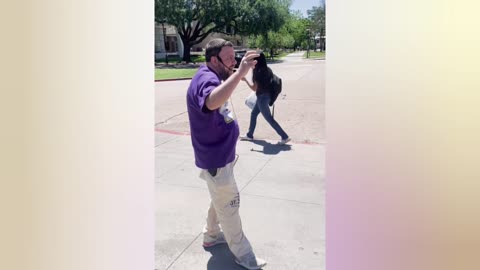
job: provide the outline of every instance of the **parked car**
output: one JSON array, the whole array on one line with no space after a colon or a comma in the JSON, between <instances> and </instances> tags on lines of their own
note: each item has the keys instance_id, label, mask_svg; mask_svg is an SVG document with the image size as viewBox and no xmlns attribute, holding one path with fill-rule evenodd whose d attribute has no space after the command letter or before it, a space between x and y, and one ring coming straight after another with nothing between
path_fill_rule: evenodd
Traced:
<instances>
[{"instance_id":1,"label":"parked car","mask_svg":"<svg viewBox=\"0 0 480 270\"><path fill-rule=\"evenodd\" d=\"M238 68L243 57L246 53L247 50L235 50L235 57L236 63L235 68Z\"/></svg>"},{"instance_id":2,"label":"parked car","mask_svg":"<svg viewBox=\"0 0 480 270\"><path fill-rule=\"evenodd\" d=\"M242 59L246 53L247 51L247 49L244 49L240 50L235 50L235 57L236 63L235 68L238 68ZM262 53L263 51L261 50L257 50L258 53Z\"/></svg>"}]
</instances>

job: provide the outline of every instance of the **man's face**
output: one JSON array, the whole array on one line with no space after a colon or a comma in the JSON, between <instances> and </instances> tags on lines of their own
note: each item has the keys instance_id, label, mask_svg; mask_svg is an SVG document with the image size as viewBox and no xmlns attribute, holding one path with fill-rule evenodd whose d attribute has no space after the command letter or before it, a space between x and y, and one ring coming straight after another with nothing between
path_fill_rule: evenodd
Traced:
<instances>
[{"instance_id":1,"label":"man's face","mask_svg":"<svg viewBox=\"0 0 480 270\"><path fill-rule=\"evenodd\" d=\"M233 72L233 67L234 69L236 63L234 50L233 47L226 46L221 49L221 50L217 57L217 63L216 63L219 75L223 80L226 80Z\"/></svg>"}]
</instances>

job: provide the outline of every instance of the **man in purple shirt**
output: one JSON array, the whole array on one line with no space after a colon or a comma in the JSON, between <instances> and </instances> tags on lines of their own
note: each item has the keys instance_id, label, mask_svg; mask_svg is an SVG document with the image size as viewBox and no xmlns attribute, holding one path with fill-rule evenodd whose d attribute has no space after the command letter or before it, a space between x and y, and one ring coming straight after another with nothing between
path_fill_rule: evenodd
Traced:
<instances>
[{"instance_id":1,"label":"man in purple shirt","mask_svg":"<svg viewBox=\"0 0 480 270\"><path fill-rule=\"evenodd\" d=\"M202 65L192 80L187 92L187 103L192 143L194 151L196 166L200 168L200 177L206 181L211 198L211 202L208 212L207 223L204 229L204 236L203 247L209 247L226 242L235 257L235 262L248 269L260 269L266 265L265 261L256 257L248 240L244 235L239 214L240 199L238 190L233 173L233 169L235 162L235 149L237 140L239 136L239 128L233 112L229 106L228 101L234 90L240 81L256 63L255 57L260 56L254 51L248 51L243 58L237 70L234 74L233 69L236 63L234 50L231 42L220 39L213 39L206 46L206 65Z\"/></svg>"}]
</instances>

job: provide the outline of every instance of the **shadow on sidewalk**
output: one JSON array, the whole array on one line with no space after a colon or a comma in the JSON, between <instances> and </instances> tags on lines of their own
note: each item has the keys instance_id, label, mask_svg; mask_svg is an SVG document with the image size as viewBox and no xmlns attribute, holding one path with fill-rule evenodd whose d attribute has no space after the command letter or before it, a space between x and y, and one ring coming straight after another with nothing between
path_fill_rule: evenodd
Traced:
<instances>
[{"instance_id":1,"label":"shadow on sidewalk","mask_svg":"<svg viewBox=\"0 0 480 270\"><path fill-rule=\"evenodd\" d=\"M286 62L282 59L279 59L275 60L267 59L267 64L280 64Z\"/></svg>"},{"instance_id":2,"label":"shadow on sidewalk","mask_svg":"<svg viewBox=\"0 0 480 270\"><path fill-rule=\"evenodd\" d=\"M264 140L257 140L253 139L255 140L250 141L258 145L263 146L263 150L259 150L252 148L251 151L265 153L263 154L270 155L275 155L282 151L290 151L291 149L291 145L285 144L286 145L273 144L268 142Z\"/></svg>"},{"instance_id":3,"label":"shadow on sidewalk","mask_svg":"<svg viewBox=\"0 0 480 270\"><path fill-rule=\"evenodd\" d=\"M234 262L234 256L231 252L226 244L221 244L213 247L205 248L204 249L212 254L212 256L209 260L207 264L207 270L246 270Z\"/></svg>"}]
</instances>

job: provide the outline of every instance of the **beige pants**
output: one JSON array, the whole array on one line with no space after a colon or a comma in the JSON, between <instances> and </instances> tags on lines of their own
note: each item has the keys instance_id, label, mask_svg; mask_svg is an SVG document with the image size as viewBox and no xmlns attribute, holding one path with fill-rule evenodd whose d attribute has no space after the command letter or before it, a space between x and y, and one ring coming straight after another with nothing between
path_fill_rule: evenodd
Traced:
<instances>
[{"instance_id":1,"label":"beige pants","mask_svg":"<svg viewBox=\"0 0 480 270\"><path fill-rule=\"evenodd\" d=\"M211 198L211 203L208 212L207 223L204 229L204 233L214 236L221 231L220 226L223 230L228 245L232 253L238 258L252 251L252 247L243 232L241 220L239 215L240 199L239 192L233 174L234 161L217 170L217 173L213 178L207 170L201 170L200 174L200 178L204 179L207 183Z\"/></svg>"}]
</instances>

